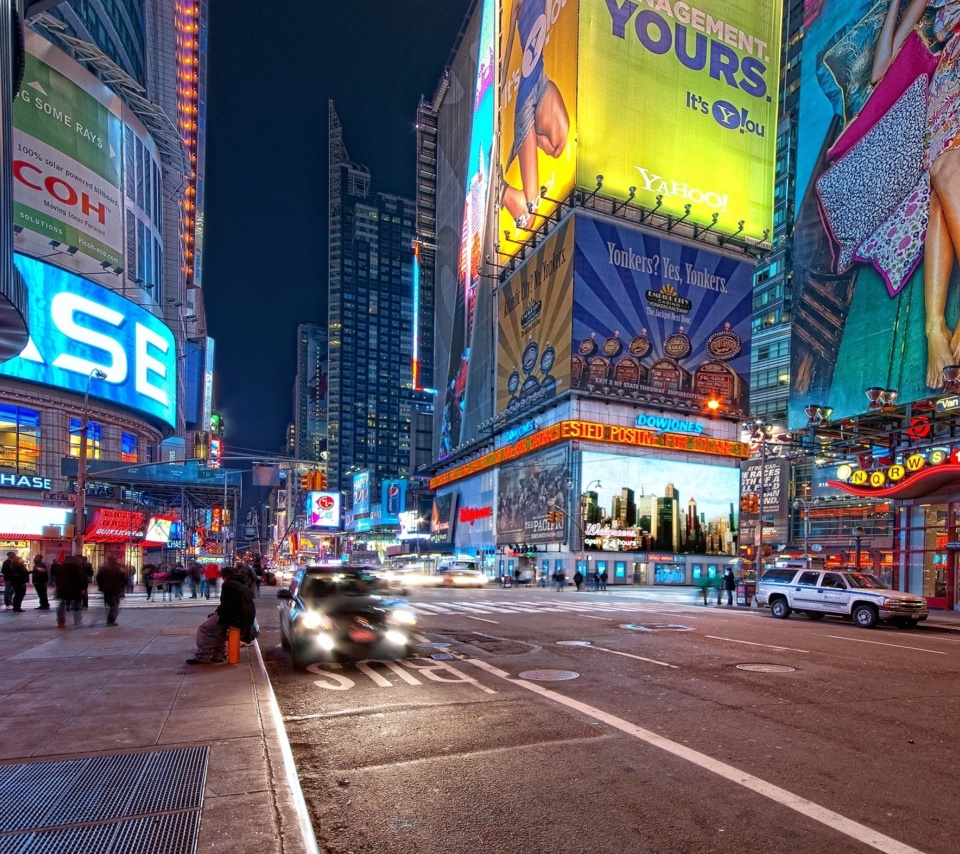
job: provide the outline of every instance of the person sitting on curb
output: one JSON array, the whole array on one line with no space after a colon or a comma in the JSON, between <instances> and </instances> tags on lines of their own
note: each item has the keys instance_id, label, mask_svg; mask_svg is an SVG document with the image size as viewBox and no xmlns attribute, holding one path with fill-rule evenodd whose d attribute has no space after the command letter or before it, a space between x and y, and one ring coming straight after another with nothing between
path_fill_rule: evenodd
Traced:
<instances>
[{"instance_id":1,"label":"person sitting on curb","mask_svg":"<svg viewBox=\"0 0 960 854\"><path fill-rule=\"evenodd\" d=\"M213 663L222 663L226 658L226 648L228 632L231 627L239 628L242 635L252 627L256 617L256 606L251 591L246 584L234 577L233 567L224 566L221 571L221 591L220 606L197 628L196 639L197 649L193 657L185 662L190 665Z\"/></svg>"}]
</instances>

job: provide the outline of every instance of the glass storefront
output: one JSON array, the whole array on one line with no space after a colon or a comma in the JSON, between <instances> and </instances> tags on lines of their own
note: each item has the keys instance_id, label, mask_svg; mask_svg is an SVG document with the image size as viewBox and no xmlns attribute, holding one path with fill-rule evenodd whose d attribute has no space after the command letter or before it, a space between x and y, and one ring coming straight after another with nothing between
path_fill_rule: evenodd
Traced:
<instances>
[{"instance_id":1,"label":"glass storefront","mask_svg":"<svg viewBox=\"0 0 960 854\"><path fill-rule=\"evenodd\" d=\"M926 597L931 608L957 609L956 562L957 549L960 545L960 502L946 502L913 505L900 508L898 515L898 540L899 552L894 582L898 589Z\"/></svg>"}]
</instances>

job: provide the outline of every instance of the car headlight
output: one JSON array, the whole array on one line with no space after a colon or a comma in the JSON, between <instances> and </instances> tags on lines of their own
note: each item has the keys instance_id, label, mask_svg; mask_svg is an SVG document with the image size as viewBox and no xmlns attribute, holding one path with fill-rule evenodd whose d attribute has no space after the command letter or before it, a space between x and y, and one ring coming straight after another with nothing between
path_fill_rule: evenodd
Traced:
<instances>
[{"instance_id":1,"label":"car headlight","mask_svg":"<svg viewBox=\"0 0 960 854\"><path fill-rule=\"evenodd\" d=\"M319 629L328 630L332 627L332 623L330 619L321 613L314 611L304 611L301 617L301 622L304 628L311 629Z\"/></svg>"},{"instance_id":2,"label":"car headlight","mask_svg":"<svg viewBox=\"0 0 960 854\"><path fill-rule=\"evenodd\" d=\"M411 609L400 608L392 611L388 616L388 623L393 625L408 626L414 626L417 622L416 612Z\"/></svg>"},{"instance_id":3,"label":"car headlight","mask_svg":"<svg viewBox=\"0 0 960 854\"><path fill-rule=\"evenodd\" d=\"M386 632L384 636L387 641L392 644L398 646L404 646L407 642L407 636L402 632L395 629L391 629Z\"/></svg>"}]
</instances>

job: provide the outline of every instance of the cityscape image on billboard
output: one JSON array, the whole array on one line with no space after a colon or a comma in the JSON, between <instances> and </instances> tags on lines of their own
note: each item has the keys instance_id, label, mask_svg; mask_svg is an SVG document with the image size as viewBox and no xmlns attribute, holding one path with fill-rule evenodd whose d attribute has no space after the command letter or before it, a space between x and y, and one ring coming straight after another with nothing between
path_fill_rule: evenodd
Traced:
<instances>
[{"instance_id":1,"label":"cityscape image on billboard","mask_svg":"<svg viewBox=\"0 0 960 854\"><path fill-rule=\"evenodd\" d=\"M737 555L737 545L740 472L737 467L723 467L641 457L630 457L594 452L582 452L581 484L584 490L580 509L586 550L675 553L680 554Z\"/></svg>"}]
</instances>

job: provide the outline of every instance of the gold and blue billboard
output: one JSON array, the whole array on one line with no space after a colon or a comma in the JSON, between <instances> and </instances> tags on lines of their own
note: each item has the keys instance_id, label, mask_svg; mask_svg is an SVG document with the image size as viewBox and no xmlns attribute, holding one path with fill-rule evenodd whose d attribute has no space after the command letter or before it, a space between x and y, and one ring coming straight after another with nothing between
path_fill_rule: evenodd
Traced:
<instances>
[{"instance_id":1,"label":"gold and blue billboard","mask_svg":"<svg viewBox=\"0 0 960 854\"><path fill-rule=\"evenodd\" d=\"M768 239L772 226L782 2L747 0L702 0L694 4L664 0L505 0L501 41L501 171L499 236L501 255L510 256L574 186L615 199L631 199L634 204L760 243Z\"/></svg>"}]
</instances>

